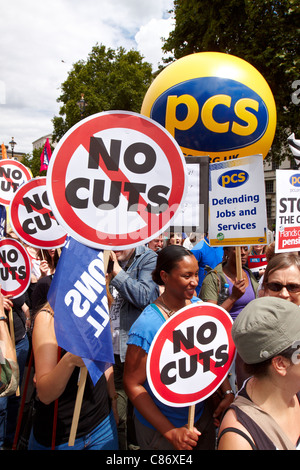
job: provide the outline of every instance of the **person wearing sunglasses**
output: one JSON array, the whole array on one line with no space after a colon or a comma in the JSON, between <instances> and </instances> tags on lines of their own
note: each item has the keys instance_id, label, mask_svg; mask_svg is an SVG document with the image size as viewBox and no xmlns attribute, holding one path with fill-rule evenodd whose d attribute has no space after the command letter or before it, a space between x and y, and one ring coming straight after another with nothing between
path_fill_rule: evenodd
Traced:
<instances>
[{"instance_id":1,"label":"person wearing sunglasses","mask_svg":"<svg viewBox=\"0 0 300 470\"><path fill-rule=\"evenodd\" d=\"M261 296L265 296L278 297L296 304L296 305L300 306L300 258L298 254L294 252L278 253L270 260L265 271L263 280Z\"/></svg>"}]
</instances>

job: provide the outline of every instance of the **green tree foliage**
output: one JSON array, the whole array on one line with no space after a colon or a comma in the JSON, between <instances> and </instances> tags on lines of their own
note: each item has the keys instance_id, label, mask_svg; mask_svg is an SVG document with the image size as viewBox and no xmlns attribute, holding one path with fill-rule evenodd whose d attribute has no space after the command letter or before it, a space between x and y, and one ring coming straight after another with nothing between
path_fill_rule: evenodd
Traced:
<instances>
[{"instance_id":1,"label":"green tree foliage","mask_svg":"<svg viewBox=\"0 0 300 470\"><path fill-rule=\"evenodd\" d=\"M293 131L299 139L300 126L299 117L300 105L296 106L291 97L293 90L293 83L300 78L300 45L299 37L300 27L299 0L174 0L175 27L164 44L163 51L172 53L175 59L182 57L195 52L214 51L228 53L239 57L250 63L261 73L268 83L273 93L277 109L277 129L273 145L269 157L279 161L283 158L287 145L287 138ZM291 156L289 149L286 154Z\"/></svg>"},{"instance_id":2,"label":"green tree foliage","mask_svg":"<svg viewBox=\"0 0 300 470\"><path fill-rule=\"evenodd\" d=\"M53 139L57 141L75 124L82 118L77 103L83 93L86 105L83 117L104 111L115 110L122 110L140 112L143 99L152 79L152 65L145 62L139 52L132 50L127 52L122 48L114 50L101 45L96 45L89 55L87 60L75 63L66 80L61 86L62 92L57 101L62 103L58 116L54 117L53 122L54 128Z\"/></svg>"}]
</instances>

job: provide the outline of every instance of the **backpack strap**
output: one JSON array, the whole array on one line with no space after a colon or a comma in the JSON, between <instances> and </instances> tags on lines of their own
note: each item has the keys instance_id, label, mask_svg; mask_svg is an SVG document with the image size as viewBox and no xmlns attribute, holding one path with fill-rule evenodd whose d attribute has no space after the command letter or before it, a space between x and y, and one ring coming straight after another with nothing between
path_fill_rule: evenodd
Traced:
<instances>
[{"instance_id":1,"label":"backpack strap","mask_svg":"<svg viewBox=\"0 0 300 470\"><path fill-rule=\"evenodd\" d=\"M211 275L215 284L217 289L218 299L218 305L219 303L219 297L220 293L226 282L226 280L225 275L219 272L207 265L205 266L206 276Z\"/></svg>"}]
</instances>

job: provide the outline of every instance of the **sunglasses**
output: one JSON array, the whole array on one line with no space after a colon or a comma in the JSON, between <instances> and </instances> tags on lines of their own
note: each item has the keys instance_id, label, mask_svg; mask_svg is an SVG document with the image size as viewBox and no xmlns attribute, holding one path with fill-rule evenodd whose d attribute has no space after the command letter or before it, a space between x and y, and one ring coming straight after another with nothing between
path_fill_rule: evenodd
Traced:
<instances>
[{"instance_id":1,"label":"sunglasses","mask_svg":"<svg viewBox=\"0 0 300 470\"><path fill-rule=\"evenodd\" d=\"M296 293L300 292L300 284L292 284L294 283L287 284L285 285L280 283L274 282L269 282L271 283L267 283L267 285L268 289L274 292L279 292L285 287L288 291L290 293Z\"/></svg>"}]
</instances>

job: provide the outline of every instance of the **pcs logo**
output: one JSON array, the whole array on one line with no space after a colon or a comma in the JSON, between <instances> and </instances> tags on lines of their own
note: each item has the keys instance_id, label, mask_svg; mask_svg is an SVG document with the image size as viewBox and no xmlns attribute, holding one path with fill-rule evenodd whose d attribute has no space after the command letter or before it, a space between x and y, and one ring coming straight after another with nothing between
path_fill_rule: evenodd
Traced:
<instances>
[{"instance_id":1,"label":"pcs logo","mask_svg":"<svg viewBox=\"0 0 300 470\"><path fill-rule=\"evenodd\" d=\"M264 135L268 122L268 114L266 105L259 95L249 88L235 80L225 79L221 80L215 77L201 77L173 87L160 96L153 105L150 117L165 127L175 139L181 147L185 147L185 133L189 131L190 147L193 151L201 150L208 153L234 150L248 146L256 142Z\"/></svg>"},{"instance_id":2,"label":"pcs logo","mask_svg":"<svg viewBox=\"0 0 300 470\"><path fill-rule=\"evenodd\" d=\"M141 110L141 114L151 118L165 127L177 142L185 155L198 156L210 156L211 162L228 160L252 155L261 154L265 157L270 149L274 137L276 126L276 107L272 93L266 81L262 76L252 65L240 58L227 54L215 52L202 52L189 55L181 58L169 65L159 73L150 86L144 98Z\"/></svg>"},{"instance_id":3,"label":"pcs logo","mask_svg":"<svg viewBox=\"0 0 300 470\"><path fill-rule=\"evenodd\" d=\"M240 186L244 184L248 181L249 178L249 174L245 171L241 170L230 170L220 175L218 179L218 183L221 187L226 188L235 188Z\"/></svg>"},{"instance_id":4,"label":"pcs logo","mask_svg":"<svg viewBox=\"0 0 300 470\"><path fill-rule=\"evenodd\" d=\"M299 174L295 174L291 176L289 182L290 180L290 184L295 187L300 187L300 176Z\"/></svg>"}]
</instances>

